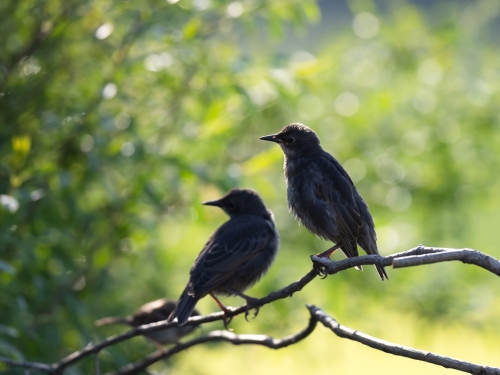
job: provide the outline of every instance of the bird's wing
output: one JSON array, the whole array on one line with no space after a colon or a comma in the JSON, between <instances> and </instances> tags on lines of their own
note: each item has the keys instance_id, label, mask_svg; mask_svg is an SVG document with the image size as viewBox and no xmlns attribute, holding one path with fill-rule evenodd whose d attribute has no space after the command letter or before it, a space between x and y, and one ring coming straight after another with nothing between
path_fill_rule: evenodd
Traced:
<instances>
[{"instance_id":1,"label":"bird's wing","mask_svg":"<svg viewBox=\"0 0 500 375\"><path fill-rule=\"evenodd\" d=\"M211 237L194 263L191 272L191 286L189 294L194 296L201 297L205 295L213 289L225 282L238 272L242 265L259 255L267 246L272 239L273 234L268 225L263 219L257 219L250 215L244 215L232 219L221 226Z\"/></svg>"},{"instance_id":2,"label":"bird's wing","mask_svg":"<svg viewBox=\"0 0 500 375\"><path fill-rule=\"evenodd\" d=\"M357 239L359 235L360 229L363 225L363 219L357 203L358 196L353 183L350 177L341 165L331 155L327 154L330 157L324 157L316 158L314 162L318 170L321 177L315 187L318 198L324 201L333 212L343 245L343 248L349 252L348 256L357 256Z\"/></svg>"},{"instance_id":3,"label":"bird's wing","mask_svg":"<svg viewBox=\"0 0 500 375\"><path fill-rule=\"evenodd\" d=\"M159 321L166 320L175 308L176 306L176 302L165 299L161 299L154 301L150 302L142 306L132 317L131 325L138 326L144 324L154 323Z\"/></svg>"}]
</instances>

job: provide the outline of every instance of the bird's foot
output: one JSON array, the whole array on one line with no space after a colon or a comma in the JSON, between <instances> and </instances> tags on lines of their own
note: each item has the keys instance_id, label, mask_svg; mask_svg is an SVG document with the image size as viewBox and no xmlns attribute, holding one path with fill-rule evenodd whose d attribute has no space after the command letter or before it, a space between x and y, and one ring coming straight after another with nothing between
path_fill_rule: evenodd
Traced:
<instances>
[{"instance_id":1,"label":"bird's foot","mask_svg":"<svg viewBox=\"0 0 500 375\"><path fill-rule=\"evenodd\" d=\"M248 316L251 309L254 309L254 313L253 318L254 320L256 318L259 312L260 308L260 306L253 307L253 305L256 305L257 298L249 297L248 297L246 305L245 314L245 319L248 323Z\"/></svg>"},{"instance_id":2,"label":"bird's foot","mask_svg":"<svg viewBox=\"0 0 500 375\"><path fill-rule=\"evenodd\" d=\"M325 266L320 264L316 263L313 262L313 268L317 275L321 277L321 279L325 279L328 275L325 270ZM316 255L319 256L319 255L320 254Z\"/></svg>"},{"instance_id":3,"label":"bird's foot","mask_svg":"<svg viewBox=\"0 0 500 375\"><path fill-rule=\"evenodd\" d=\"M330 259L330 256L338 249L342 246L342 243L337 243L337 244L325 251L321 253L318 253L316 256L320 258L326 258ZM328 275L328 274L325 270L325 266L320 264L316 263L313 262L313 268L319 276L323 279L325 279Z\"/></svg>"},{"instance_id":4,"label":"bird's foot","mask_svg":"<svg viewBox=\"0 0 500 375\"><path fill-rule=\"evenodd\" d=\"M161 344L157 342L154 342L155 347L156 346L159 353L164 353L166 351L165 347Z\"/></svg>"},{"instance_id":5,"label":"bird's foot","mask_svg":"<svg viewBox=\"0 0 500 375\"><path fill-rule=\"evenodd\" d=\"M238 291L234 290L230 290L231 293L239 296L244 299L245 299L246 303L245 315L245 319L248 323L248 316L251 309L255 310L253 318L254 318L258 315L260 308L260 307L257 303L258 299L253 297L248 296Z\"/></svg>"},{"instance_id":6,"label":"bird's foot","mask_svg":"<svg viewBox=\"0 0 500 375\"><path fill-rule=\"evenodd\" d=\"M232 318L233 317L227 316L226 311L223 311L224 315L223 322L224 322L224 326L226 330L231 331L231 329L229 327L230 322L231 324Z\"/></svg>"},{"instance_id":7,"label":"bird's foot","mask_svg":"<svg viewBox=\"0 0 500 375\"><path fill-rule=\"evenodd\" d=\"M228 330L229 330L229 325L232 319L232 316L229 316L230 310L226 308L218 298L212 293L210 293L210 295L215 301L219 307L222 311L224 316L223 319L225 328Z\"/></svg>"}]
</instances>

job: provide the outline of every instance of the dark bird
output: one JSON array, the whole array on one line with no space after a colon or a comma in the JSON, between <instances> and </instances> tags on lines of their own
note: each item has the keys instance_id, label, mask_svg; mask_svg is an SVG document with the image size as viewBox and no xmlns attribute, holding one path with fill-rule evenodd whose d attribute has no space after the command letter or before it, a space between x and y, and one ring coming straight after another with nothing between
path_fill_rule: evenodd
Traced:
<instances>
[{"instance_id":1,"label":"dark bird","mask_svg":"<svg viewBox=\"0 0 500 375\"><path fill-rule=\"evenodd\" d=\"M241 293L259 280L267 271L275 259L279 245L279 236L274 223L272 212L266 208L260 196L254 191L246 189L232 189L225 196L218 200L205 202L202 204L220 207L231 218L214 232L196 259L190 271L190 279L179 300L176 308L169 318L169 322L177 318L179 326L185 324L198 300L210 294L224 313L228 312L225 306L217 299L216 295L236 295L245 299L247 303L247 315L249 303L254 299ZM226 318L225 323L227 328L228 321Z\"/></svg>"},{"instance_id":2,"label":"dark bird","mask_svg":"<svg viewBox=\"0 0 500 375\"><path fill-rule=\"evenodd\" d=\"M346 171L334 157L322 149L319 139L314 131L302 124L294 123L283 128L279 133L261 137L259 139L274 142L280 145L284 154L284 170L287 187L288 206L297 220L305 226L310 232L323 239L331 241L337 245L318 255L320 257L330 257L339 247L348 258L358 256L357 244L369 254L378 254L374 222L367 205L358 192L352 180ZM377 270L382 280L389 279L383 267L376 265Z\"/></svg>"},{"instance_id":3,"label":"dark bird","mask_svg":"<svg viewBox=\"0 0 500 375\"><path fill-rule=\"evenodd\" d=\"M167 320L170 315L176 306L175 301L169 299L163 298L145 304L132 315L125 317L105 317L94 322L98 326L113 324L118 324L127 325L131 327L137 327L146 324ZM164 345L177 343L180 339L193 331L197 326L178 327L174 326L161 330L148 333L145 336L154 343ZM200 316L197 310L193 310L190 316Z\"/></svg>"}]
</instances>

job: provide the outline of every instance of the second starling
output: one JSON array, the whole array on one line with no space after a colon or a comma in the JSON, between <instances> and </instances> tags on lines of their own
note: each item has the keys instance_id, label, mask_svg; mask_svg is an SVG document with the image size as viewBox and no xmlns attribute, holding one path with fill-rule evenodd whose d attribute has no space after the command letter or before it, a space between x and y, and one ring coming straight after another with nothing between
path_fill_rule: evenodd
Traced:
<instances>
[{"instance_id":1,"label":"second starling","mask_svg":"<svg viewBox=\"0 0 500 375\"><path fill-rule=\"evenodd\" d=\"M125 317L107 317L98 320L94 323L98 326L113 324L120 324L127 325L131 327L137 327L146 324L167 320L170 315L176 306L175 301L165 298L143 304L133 315ZM148 339L157 344L164 345L177 343L180 339L195 330L196 326L177 327L175 326L144 334ZM190 316L199 316L198 310L193 310Z\"/></svg>"},{"instance_id":2,"label":"second starling","mask_svg":"<svg viewBox=\"0 0 500 375\"><path fill-rule=\"evenodd\" d=\"M274 142L280 145L284 154L284 170L287 187L288 206L298 221L304 225L309 231L321 238L331 241L336 245L317 256L328 257L339 247L344 253L349 258L358 256L357 244L369 254L378 254L374 222L367 205L358 192L352 180L346 171L334 157L322 149L319 139L314 131L303 124L293 123L283 128L279 133L261 137L259 139ZM384 268L376 264L376 267L381 280L389 279Z\"/></svg>"},{"instance_id":3,"label":"second starling","mask_svg":"<svg viewBox=\"0 0 500 375\"><path fill-rule=\"evenodd\" d=\"M272 212L267 209L259 195L254 191L247 189L232 189L225 196L218 200L206 202L203 204L220 207L231 218L217 229L210 238L196 259L190 271L190 279L179 300L176 308L169 318L169 322L177 318L179 326L185 324L198 300L209 294L213 297L221 309L226 313L227 309L215 296L220 295L236 295L245 299L248 303L253 299L241 293L260 279L267 271L275 259L279 245L279 236L274 223Z\"/></svg>"}]
</instances>

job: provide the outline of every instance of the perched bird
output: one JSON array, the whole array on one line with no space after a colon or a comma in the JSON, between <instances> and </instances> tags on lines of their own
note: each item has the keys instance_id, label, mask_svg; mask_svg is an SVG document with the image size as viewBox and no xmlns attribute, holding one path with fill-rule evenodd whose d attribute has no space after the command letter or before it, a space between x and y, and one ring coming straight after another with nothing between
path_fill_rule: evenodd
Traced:
<instances>
[{"instance_id":1,"label":"perched bird","mask_svg":"<svg viewBox=\"0 0 500 375\"><path fill-rule=\"evenodd\" d=\"M320 141L315 132L303 124L293 123L283 128L279 133L260 137L261 140L276 142L281 147L284 154L284 170L287 187L288 206L298 221L304 225L310 232L321 238L334 242L336 245L322 253L318 254L319 257L330 257L339 247L348 258L358 256L357 244L369 254L378 254L374 222L367 205L358 192L347 172L334 157L322 149ZM376 265L377 270L382 280L389 279L383 267Z\"/></svg>"},{"instance_id":2,"label":"perched bird","mask_svg":"<svg viewBox=\"0 0 500 375\"><path fill-rule=\"evenodd\" d=\"M100 319L94 322L98 326L113 324L121 324L135 327L146 324L167 320L170 315L176 306L175 301L169 299L163 298L145 304L131 316L123 317L108 317ZM148 333L145 336L154 343L163 345L177 343L180 339L194 330L197 326L175 327L176 326ZM190 316L196 316L200 315L197 310L193 310Z\"/></svg>"},{"instance_id":3,"label":"perched bird","mask_svg":"<svg viewBox=\"0 0 500 375\"><path fill-rule=\"evenodd\" d=\"M241 293L259 280L267 271L275 259L279 245L279 236L275 226L272 212L266 208L260 196L254 191L246 189L232 189L225 196L218 200L205 202L202 204L220 207L231 218L214 232L196 259L190 271L190 279L179 300L176 308L167 320L172 321L177 318L179 326L185 324L198 300L209 294L213 297L223 312L227 315L228 309L217 299L216 295L236 295L245 299L247 303L247 315L249 303L254 299ZM225 320L226 328L229 321Z\"/></svg>"}]
</instances>

